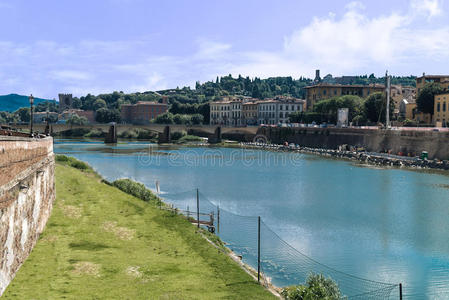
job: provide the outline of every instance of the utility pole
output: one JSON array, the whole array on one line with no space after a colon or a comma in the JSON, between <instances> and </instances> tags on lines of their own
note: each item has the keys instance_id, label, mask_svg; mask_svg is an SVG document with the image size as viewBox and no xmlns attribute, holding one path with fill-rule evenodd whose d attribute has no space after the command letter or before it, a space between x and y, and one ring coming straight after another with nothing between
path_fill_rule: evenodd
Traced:
<instances>
[{"instance_id":1,"label":"utility pole","mask_svg":"<svg viewBox=\"0 0 449 300\"><path fill-rule=\"evenodd\" d=\"M217 232L220 233L220 208L221 207L217 206Z\"/></svg>"},{"instance_id":2,"label":"utility pole","mask_svg":"<svg viewBox=\"0 0 449 300\"><path fill-rule=\"evenodd\" d=\"M388 74L388 71L386 71L386 101L387 104L386 109L386 129L389 129L390 127L390 101L391 83L391 78Z\"/></svg>"},{"instance_id":3,"label":"utility pole","mask_svg":"<svg viewBox=\"0 0 449 300\"><path fill-rule=\"evenodd\" d=\"M197 187L197 194L196 192L197 200L197 227L200 228L200 218L199 213L200 215L199 210L199 191Z\"/></svg>"},{"instance_id":4,"label":"utility pole","mask_svg":"<svg viewBox=\"0 0 449 300\"><path fill-rule=\"evenodd\" d=\"M261 219L259 215L258 220L258 282L260 282L260 243L261 245L260 240L260 229Z\"/></svg>"}]
</instances>

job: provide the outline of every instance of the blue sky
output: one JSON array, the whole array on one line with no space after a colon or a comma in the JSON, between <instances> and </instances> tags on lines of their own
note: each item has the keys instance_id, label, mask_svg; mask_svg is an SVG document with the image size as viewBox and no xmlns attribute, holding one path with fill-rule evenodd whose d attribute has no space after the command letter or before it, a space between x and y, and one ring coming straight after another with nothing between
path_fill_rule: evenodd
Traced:
<instances>
[{"instance_id":1,"label":"blue sky","mask_svg":"<svg viewBox=\"0 0 449 300\"><path fill-rule=\"evenodd\" d=\"M72 93L77 96L121 90L127 92L154 90L187 85L194 86L195 81L214 80L216 76L231 74L262 78L273 76L313 77L315 68L321 69L321 74L346 75L375 73L380 76L388 69L394 75L411 75L449 73L449 4L443 0L384 0L368 1L238 0L217 1L207 0L172 0L160 1L138 0L53 0L0 0L0 94L14 93L33 94L40 97L55 98L59 92Z\"/></svg>"}]
</instances>

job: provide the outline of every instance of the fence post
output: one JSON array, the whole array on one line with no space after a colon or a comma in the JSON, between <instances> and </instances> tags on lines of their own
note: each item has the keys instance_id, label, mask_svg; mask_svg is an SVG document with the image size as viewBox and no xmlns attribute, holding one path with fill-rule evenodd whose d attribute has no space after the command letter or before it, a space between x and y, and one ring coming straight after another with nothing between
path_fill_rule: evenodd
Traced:
<instances>
[{"instance_id":1,"label":"fence post","mask_svg":"<svg viewBox=\"0 0 449 300\"><path fill-rule=\"evenodd\" d=\"M220 233L220 209L218 205L217 208L217 232Z\"/></svg>"},{"instance_id":2,"label":"fence post","mask_svg":"<svg viewBox=\"0 0 449 300\"><path fill-rule=\"evenodd\" d=\"M197 225L198 229L200 227L200 223L199 210L199 192L197 187Z\"/></svg>"},{"instance_id":3,"label":"fence post","mask_svg":"<svg viewBox=\"0 0 449 300\"><path fill-rule=\"evenodd\" d=\"M260 284L260 227L261 219L259 215L258 220L258 281Z\"/></svg>"},{"instance_id":4,"label":"fence post","mask_svg":"<svg viewBox=\"0 0 449 300\"><path fill-rule=\"evenodd\" d=\"M402 283L400 283L399 286L399 299L402 300L403 299L402 290Z\"/></svg>"}]
</instances>

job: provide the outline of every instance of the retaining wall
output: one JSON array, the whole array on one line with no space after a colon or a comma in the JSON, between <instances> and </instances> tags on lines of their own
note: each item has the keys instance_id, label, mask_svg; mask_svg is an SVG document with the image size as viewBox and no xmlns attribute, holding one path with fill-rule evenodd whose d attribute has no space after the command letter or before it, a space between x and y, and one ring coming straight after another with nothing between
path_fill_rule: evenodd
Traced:
<instances>
[{"instance_id":1,"label":"retaining wall","mask_svg":"<svg viewBox=\"0 0 449 300\"><path fill-rule=\"evenodd\" d=\"M16 273L31 251L43 230L50 215L55 195L54 166L53 141L51 137L42 138L40 139L0 135L0 296L2 294Z\"/></svg>"},{"instance_id":2,"label":"retaining wall","mask_svg":"<svg viewBox=\"0 0 449 300\"><path fill-rule=\"evenodd\" d=\"M364 148L368 151L377 152L390 151L395 154L401 152L405 154L418 155L423 151L428 151L430 159L438 158L444 160L449 159L449 132L426 131L392 130L360 129L344 128L346 129L334 128L288 128L260 127L257 134L266 136L271 142L280 144L285 142L299 144L300 146L329 149L337 149L339 145L345 144Z\"/></svg>"}]
</instances>

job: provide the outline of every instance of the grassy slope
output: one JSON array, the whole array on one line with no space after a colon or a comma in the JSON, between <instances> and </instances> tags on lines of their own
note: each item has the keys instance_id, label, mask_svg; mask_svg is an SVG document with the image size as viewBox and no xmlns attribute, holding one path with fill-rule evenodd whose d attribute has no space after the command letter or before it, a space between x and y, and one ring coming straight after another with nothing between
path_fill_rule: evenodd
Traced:
<instances>
[{"instance_id":1,"label":"grassy slope","mask_svg":"<svg viewBox=\"0 0 449 300\"><path fill-rule=\"evenodd\" d=\"M255 282L229 258L210 245L195 232L196 228L183 219L158 210L152 206L105 184L101 183L96 175L58 164L56 168L56 177L57 197L51 217L43 234L27 260L21 268L3 296L6 299L142 299L273 299L274 297Z\"/></svg>"}]
</instances>

